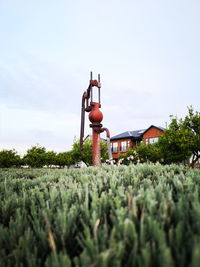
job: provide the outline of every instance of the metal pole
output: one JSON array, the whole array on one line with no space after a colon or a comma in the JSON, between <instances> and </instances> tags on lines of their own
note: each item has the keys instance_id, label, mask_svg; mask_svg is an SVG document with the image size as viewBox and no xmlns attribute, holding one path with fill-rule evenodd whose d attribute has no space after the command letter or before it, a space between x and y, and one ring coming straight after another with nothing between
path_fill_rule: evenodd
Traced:
<instances>
[{"instance_id":1,"label":"metal pole","mask_svg":"<svg viewBox=\"0 0 200 267\"><path fill-rule=\"evenodd\" d=\"M92 154L93 166L100 166L101 162L100 144L100 137L98 132L93 129L92 144Z\"/></svg>"},{"instance_id":2,"label":"metal pole","mask_svg":"<svg viewBox=\"0 0 200 267\"><path fill-rule=\"evenodd\" d=\"M92 156L93 166L99 166L101 165L101 161L100 140L100 133L104 131L108 132L107 133L107 142L109 158L112 164L112 154L110 146L110 134L108 129L106 128L102 128L102 126L101 122L103 119L103 115L101 111L100 110L101 106L100 101L101 103L100 87L101 89L100 78L100 74L98 74L98 81L92 79L92 71L90 74L90 81L89 86L87 90L83 95L82 102L81 122L80 141L81 152L83 149L84 126L85 116L85 112L90 112L89 115L89 119L91 123L90 126L92 129ZM98 102L93 102L93 87L97 87L98 89Z\"/></svg>"},{"instance_id":3,"label":"metal pole","mask_svg":"<svg viewBox=\"0 0 200 267\"><path fill-rule=\"evenodd\" d=\"M91 92L90 90L91 96L91 102L93 102L93 89L91 85ZM92 81L92 72L90 72L90 84Z\"/></svg>"},{"instance_id":4,"label":"metal pole","mask_svg":"<svg viewBox=\"0 0 200 267\"><path fill-rule=\"evenodd\" d=\"M99 99L99 103L101 103L101 98L100 91L100 87L98 87L98 93ZM98 81L100 84L100 74L98 74Z\"/></svg>"}]
</instances>

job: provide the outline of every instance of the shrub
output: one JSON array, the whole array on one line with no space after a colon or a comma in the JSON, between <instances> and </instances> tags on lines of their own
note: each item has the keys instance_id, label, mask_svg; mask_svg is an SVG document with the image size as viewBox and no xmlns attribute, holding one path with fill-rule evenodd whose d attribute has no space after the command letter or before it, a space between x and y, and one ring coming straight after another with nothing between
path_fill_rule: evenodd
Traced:
<instances>
[{"instance_id":1,"label":"shrub","mask_svg":"<svg viewBox=\"0 0 200 267\"><path fill-rule=\"evenodd\" d=\"M21 164L21 162L22 162L20 157L15 150L3 150L1 151L0 152L0 168L19 167L18 166L22 165Z\"/></svg>"},{"instance_id":2,"label":"shrub","mask_svg":"<svg viewBox=\"0 0 200 267\"><path fill-rule=\"evenodd\" d=\"M199 266L200 254L200 175L199 169L191 169L176 165L166 166L147 164L125 166L105 166L98 168L51 170L47 169L11 170L0 170L0 257L2 266L142 266Z\"/></svg>"}]
</instances>

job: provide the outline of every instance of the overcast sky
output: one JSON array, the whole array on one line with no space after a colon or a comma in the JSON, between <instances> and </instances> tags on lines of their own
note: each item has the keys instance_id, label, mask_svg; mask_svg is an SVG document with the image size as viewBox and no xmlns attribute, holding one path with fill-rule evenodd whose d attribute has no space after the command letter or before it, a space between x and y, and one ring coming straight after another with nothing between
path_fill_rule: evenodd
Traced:
<instances>
[{"instance_id":1,"label":"overcast sky","mask_svg":"<svg viewBox=\"0 0 200 267\"><path fill-rule=\"evenodd\" d=\"M94 71L94 78L100 72L102 85L102 111L104 115L103 125L109 128L112 136L128 130L144 129L151 125L164 126L169 120L169 115L173 114L183 118L187 112L187 106L191 105L199 111L200 101L200 0L103 0L99 1L89 0L0 0L0 106L1 110L0 125L0 149L15 149L22 154L33 145L40 144L48 149L59 152L69 150L75 137L79 138L81 98L84 90L88 87L90 70ZM86 120L85 135L92 133Z\"/></svg>"}]
</instances>

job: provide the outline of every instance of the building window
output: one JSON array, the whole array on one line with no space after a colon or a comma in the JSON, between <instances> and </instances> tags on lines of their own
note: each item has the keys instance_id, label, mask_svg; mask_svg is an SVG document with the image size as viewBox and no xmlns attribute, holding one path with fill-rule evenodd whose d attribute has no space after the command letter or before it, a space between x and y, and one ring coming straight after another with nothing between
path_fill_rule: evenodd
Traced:
<instances>
[{"instance_id":1,"label":"building window","mask_svg":"<svg viewBox=\"0 0 200 267\"><path fill-rule=\"evenodd\" d=\"M112 152L113 153L117 153L118 151L118 144L119 143L116 142L112 143L112 148L111 146Z\"/></svg>"},{"instance_id":2,"label":"building window","mask_svg":"<svg viewBox=\"0 0 200 267\"><path fill-rule=\"evenodd\" d=\"M121 152L126 152L127 146L127 142L126 141L122 141L121 144Z\"/></svg>"},{"instance_id":3,"label":"building window","mask_svg":"<svg viewBox=\"0 0 200 267\"><path fill-rule=\"evenodd\" d=\"M149 138L149 142L150 144L158 142L158 137L153 137L155 138Z\"/></svg>"},{"instance_id":4,"label":"building window","mask_svg":"<svg viewBox=\"0 0 200 267\"><path fill-rule=\"evenodd\" d=\"M146 145L147 144L149 144L149 139L147 137L145 140Z\"/></svg>"}]
</instances>

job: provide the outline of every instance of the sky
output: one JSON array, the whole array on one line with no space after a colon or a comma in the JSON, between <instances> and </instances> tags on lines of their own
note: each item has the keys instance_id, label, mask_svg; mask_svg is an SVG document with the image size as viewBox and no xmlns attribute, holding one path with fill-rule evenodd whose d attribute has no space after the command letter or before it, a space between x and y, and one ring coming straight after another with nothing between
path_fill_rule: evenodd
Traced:
<instances>
[{"instance_id":1,"label":"sky","mask_svg":"<svg viewBox=\"0 0 200 267\"><path fill-rule=\"evenodd\" d=\"M127 131L147 128L152 125L165 127L170 121L171 113L181 119L187 114L187 106L192 105L195 111L200 111L200 0L100 0L0 0L0 145L0 149L15 149L22 155L30 148L35 145L45 146L48 150L59 152L70 150L75 138L79 139L81 102L82 95L89 85L90 71L93 71L93 78L97 78L97 74L101 73L101 83L102 111L104 115L103 125L110 129L111 136ZM92 133L86 118L85 129L85 136Z\"/></svg>"}]
</instances>

